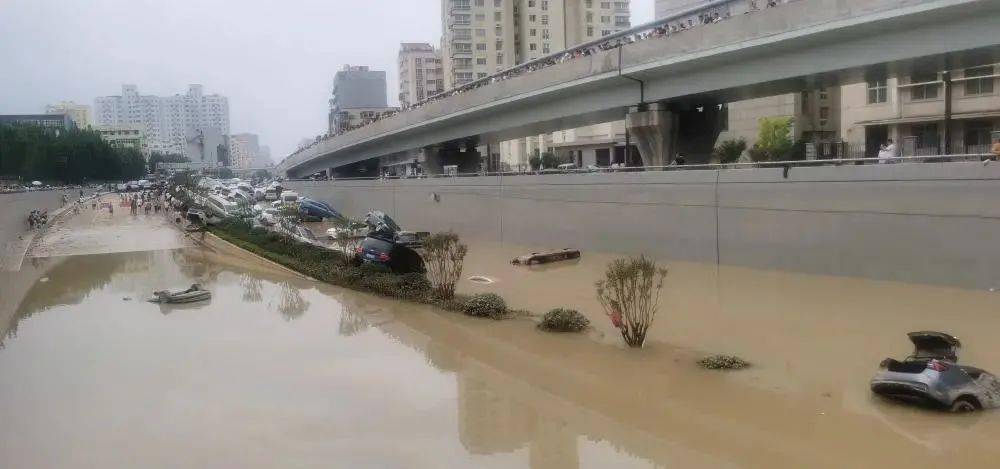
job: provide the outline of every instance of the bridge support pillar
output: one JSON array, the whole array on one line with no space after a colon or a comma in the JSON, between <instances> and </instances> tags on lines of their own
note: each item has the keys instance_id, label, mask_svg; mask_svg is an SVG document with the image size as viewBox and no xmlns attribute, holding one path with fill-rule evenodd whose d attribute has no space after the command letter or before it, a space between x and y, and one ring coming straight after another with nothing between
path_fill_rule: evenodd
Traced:
<instances>
[{"instance_id":1,"label":"bridge support pillar","mask_svg":"<svg viewBox=\"0 0 1000 469\"><path fill-rule=\"evenodd\" d=\"M419 151L421 155L417 158L420 162L424 174L429 175L438 175L443 173L443 164L440 152L440 145L433 145L431 146L424 147L417 151Z\"/></svg>"},{"instance_id":2,"label":"bridge support pillar","mask_svg":"<svg viewBox=\"0 0 1000 469\"><path fill-rule=\"evenodd\" d=\"M642 110L637 107L630 108L629 112L626 118L626 126L634 143L638 149L641 157L643 166L665 166L671 162L675 152L674 129L676 125L676 116L662 105L655 103Z\"/></svg>"}]
</instances>

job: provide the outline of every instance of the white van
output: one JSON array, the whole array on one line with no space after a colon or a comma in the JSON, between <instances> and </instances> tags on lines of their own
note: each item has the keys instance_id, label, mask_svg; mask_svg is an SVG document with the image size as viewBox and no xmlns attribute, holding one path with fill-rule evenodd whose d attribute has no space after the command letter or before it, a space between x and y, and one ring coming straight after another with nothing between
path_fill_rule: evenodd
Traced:
<instances>
[{"instance_id":1,"label":"white van","mask_svg":"<svg viewBox=\"0 0 1000 469\"><path fill-rule=\"evenodd\" d=\"M280 199L283 204L297 204L299 199L299 194L293 191L285 191L280 194Z\"/></svg>"}]
</instances>

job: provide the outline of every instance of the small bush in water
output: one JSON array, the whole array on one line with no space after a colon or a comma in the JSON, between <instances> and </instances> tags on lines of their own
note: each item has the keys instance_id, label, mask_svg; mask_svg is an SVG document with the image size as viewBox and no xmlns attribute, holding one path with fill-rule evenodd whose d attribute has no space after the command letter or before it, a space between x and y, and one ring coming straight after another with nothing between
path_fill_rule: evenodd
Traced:
<instances>
[{"instance_id":1,"label":"small bush in water","mask_svg":"<svg viewBox=\"0 0 1000 469\"><path fill-rule=\"evenodd\" d=\"M618 259L609 264L605 274L605 279L596 283L597 297L615 327L619 329L624 341L631 347L642 347L647 332L657 312L659 296L667 270L660 268L652 261L643 257Z\"/></svg>"},{"instance_id":2,"label":"small bush in water","mask_svg":"<svg viewBox=\"0 0 1000 469\"><path fill-rule=\"evenodd\" d=\"M505 317L507 310L506 305L502 297L493 293L477 294L471 298L465 303L463 312L467 315L479 317L488 317L494 319L501 319Z\"/></svg>"},{"instance_id":3,"label":"small bush in water","mask_svg":"<svg viewBox=\"0 0 1000 469\"><path fill-rule=\"evenodd\" d=\"M454 296L455 285L461 277L465 256L467 252L467 246L460 243L458 235L452 232L436 233L424 239L424 258L428 279L432 282L437 297L448 300Z\"/></svg>"},{"instance_id":4,"label":"small bush in water","mask_svg":"<svg viewBox=\"0 0 1000 469\"><path fill-rule=\"evenodd\" d=\"M736 370L745 368L750 366L750 364L736 356L720 355L715 355L704 358L698 361L698 364L704 368L716 370L717 369Z\"/></svg>"},{"instance_id":5,"label":"small bush in water","mask_svg":"<svg viewBox=\"0 0 1000 469\"><path fill-rule=\"evenodd\" d=\"M557 308L548 311L538 325L540 329L553 332L578 332L587 328L590 322L587 318L577 311L572 309Z\"/></svg>"}]
</instances>

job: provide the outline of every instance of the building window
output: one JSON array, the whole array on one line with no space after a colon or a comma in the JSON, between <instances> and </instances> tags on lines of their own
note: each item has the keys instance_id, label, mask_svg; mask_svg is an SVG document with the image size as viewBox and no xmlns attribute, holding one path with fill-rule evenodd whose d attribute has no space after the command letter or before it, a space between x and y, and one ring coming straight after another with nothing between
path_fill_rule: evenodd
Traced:
<instances>
[{"instance_id":1,"label":"building window","mask_svg":"<svg viewBox=\"0 0 1000 469\"><path fill-rule=\"evenodd\" d=\"M543 43L543 47L542 52L546 54L550 53L550 45L547 43Z\"/></svg>"},{"instance_id":2,"label":"building window","mask_svg":"<svg viewBox=\"0 0 1000 469\"><path fill-rule=\"evenodd\" d=\"M939 146L939 137L936 123L931 123L927 124L915 124L911 126L911 135L917 137L916 147L925 151L929 150L936 151Z\"/></svg>"},{"instance_id":3,"label":"building window","mask_svg":"<svg viewBox=\"0 0 1000 469\"><path fill-rule=\"evenodd\" d=\"M536 5L536 1L534 0L528 0L528 7L535 7Z\"/></svg>"},{"instance_id":4,"label":"building window","mask_svg":"<svg viewBox=\"0 0 1000 469\"><path fill-rule=\"evenodd\" d=\"M535 51L537 48L537 44L535 43L530 43L529 46L529 50L531 51Z\"/></svg>"},{"instance_id":5,"label":"building window","mask_svg":"<svg viewBox=\"0 0 1000 469\"><path fill-rule=\"evenodd\" d=\"M477 58L476 61L477 65L486 65L487 63L487 62L486 58Z\"/></svg>"},{"instance_id":6,"label":"building window","mask_svg":"<svg viewBox=\"0 0 1000 469\"><path fill-rule=\"evenodd\" d=\"M494 0L494 7L497 8L501 8L502 6L502 0Z\"/></svg>"},{"instance_id":7,"label":"building window","mask_svg":"<svg viewBox=\"0 0 1000 469\"><path fill-rule=\"evenodd\" d=\"M592 8L592 0L585 0L585 7L588 8Z\"/></svg>"},{"instance_id":8,"label":"building window","mask_svg":"<svg viewBox=\"0 0 1000 469\"><path fill-rule=\"evenodd\" d=\"M500 22L503 20L502 16L502 12L498 11L497 11L495 12L494 13L494 21L499 22Z\"/></svg>"},{"instance_id":9,"label":"building window","mask_svg":"<svg viewBox=\"0 0 1000 469\"><path fill-rule=\"evenodd\" d=\"M496 56L496 61L498 65L502 65L503 63L503 53L497 53Z\"/></svg>"},{"instance_id":10,"label":"building window","mask_svg":"<svg viewBox=\"0 0 1000 469\"><path fill-rule=\"evenodd\" d=\"M820 88L819 91L819 99L822 100L827 100L828 98L828 93L826 88Z\"/></svg>"},{"instance_id":11,"label":"building window","mask_svg":"<svg viewBox=\"0 0 1000 469\"><path fill-rule=\"evenodd\" d=\"M541 3L541 10L544 11L548 11L549 3L549 1L547 0L542 0Z\"/></svg>"},{"instance_id":12,"label":"building window","mask_svg":"<svg viewBox=\"0 0 1000 469\"><path fill-rule=\"evenodd\" d=\"M487 77L487 74L485 73L478 73L477 76L478 79L482 79Z\"/></svg>"},{"instance_id":13,"label":"building window","mask_svg":"<svg viewBox=\"0 0 1000 469\"><path fill-rule=\"evenodd\" d=\"M611 2L601 2L601 8L604 9L609 9L611 6Z\"/></svg>"},{"instance_id":14,"label":"building window","mask_svg":"<svg viewBox=\"0 0 1000 469\"><path fill-rule=\"evenodd\" d=\"M923 100L936 99L938 94L938 83L932 83L938 80L937 72L923 72L911 74L911 83L929 83L910 87L910 94L911 100Z\"/></svg>"},{"instance_id":15,"label":"building window","mask_svg":"<svg viewBox=\"0 0 1000 469\"><path fill-rule=\"evenodd\" d=\"M615 26L620 27L629 27L630 25L630 21L628 17L624 16L616 16L615 19Z\"/></svg>"},{"instance_id":16,"label":"building window","mask_svg":"<svg viewBox=\"0 0 1000 469\"><path fill-rule=\"evenodd\" d=\"M801 91L801 111L803 115L809 113L810 103L810 93L807 91Z\"/></svg>"},{"instance_id":17,"label":"building window","mask_svg":"<svg viewBox=\"0 0 1000 469\"><path fill-rule=\"evenodd\" d=\"M499 37L502 36L502 27L499 25L498 24L495 28L495 36Z\"/></svg>"},{"instance_id":18,"label":"building window","mask_svg":"<svg viewBox=\"0 0 1000 469\"><path fill-rule=\"evenodd\" d=\"M476 14L475 16L475 20L479 22L481 22L485 21L486 17L485 14Z\"/></svg>"},{"instance_id":19,"label":"building window","mask_svg":"<svg viewBox=\"0 0 1000 469\"><path fill-rule=\"evenodd\" d=\"M470 8L470 4L469 0L453 0L453 8L456 9L462 9L466 10Z\"/></svg>"},{"instance_id":20,"label":"building window","mask_svg":"<svg viewBox=\"0 0 1000 469\"><path fill-rule=\"evenodd\" d=\"M541 18L541 24L543 25L547 25L548 23L548 15L542 15Z\"/></svg>"},{"instance_id":21,"label":"building window","mask_svg":"<svg viewBox=\"0 0 1000 469\"><path fill-rule=\"evenodd\" d=\"M485 5L485 0L476 0L475 3L475 5L481 7Z\"/></svg>"},{"instance_id":22,"label":"building window","mask_svg":"<svg viewBox=\"0 0 1000 469\"><path fill-rule=\"evenodd\" d=\"M994 90L994 78L980 78L976 79L970 79L965 81L965 95L971 95L992 94ZM964 74L966 78L977 77L987 77L993 74L993 66L984 66L965 69Z\"/></svg>"},{"instance_id":23,"label":"building window","mask_svg":"<svg viewBox=\"0 0 1000 469\"><path fill-rule=\"evenodd\" d=\"M609 30L602 30L601 35L603 36L607 36L611 34L611 31Z\"/></svg>"},{"instance_id":24,"label":"building window","mask_svg":"<svg viewBox=\"0 0 1000 469\"><path fill-rule=\"evenodd\" d=\"M593 22L593 13L591 12L587 12L586 15L586 22L590 23Z\"/></svg>"},{"instance_id":25,"label":"building window","mask_svg":"<svg viewBox=\"0 0 1000 469\"><path fill-rule=\"evenodd\" d=\"M495 48L498 52L499 51L503 49L503 41L499 41L499 40L495 42Z\"/></svg>"},{"instance_id":26,"label":"building window","mask_svg":"<svg viewBox=\"0 0 1000 469\"><path fill-rule=\"evenodd\" d=\"M475 32L476 36L479 37L485 37L486 35L486 30L484 29L476 29Z\"/></svg>"},{"instance_id":27,"label":"building window","mask_svg":"<svg viewBox=\"0 0 1000 469\"><path fill-rule=\"evenodd\" d=\"M476 46L476 50L479 51L486 51L487 49L487 44L485 43L477 43Z\"/></svg>"},{"instance_id":28,"label":"building window","mask_svg":"<svg viewBox=\"0 0 1000 469\"><path fill-rule=\"evenodd\" d=\"M878 104L887 102L887 79L875 79L877 80L867 82L867 100L868 104Z\"/></svg>"},{"instance_id":29,"label":"building window","mask_svg":"<svg viewBox=\"0 0 1000 469\"><path fill-rule=\"evenodd\" d=\"M548 29L543 29L542 32L542 36L544 39L548 39L550 38L550 34Z\"/></svg>"},{"instance_id":30,"label":"building window","mask_svg":"<svg viewBox=\"0 0 1000 469\"><path fill-rule=\"evenodd\" d=\"M536 29L529 29L529 36L533 37L537 35L536 33L537 33Z\"/></svg>"},{"instance_id":31,"label":"building window","mask_svg":"<svg viewBox=\"0 0 1000 469\"><path fill-rule=\"evenodd\" d=\"M593 35L594 29L592 26L588 26L587 29L587 35L588 37L592 37Z\"/></svg>"},{"instance_id":32,"label":"building window","mask_svg":"<svg viewBox=\"0 0 1000 469\"><path fill-rule=\"evenodd\" d=\"M829 107L820 107L819 112L819 126L826 126L828 122L829 116Z\"/></svg>"},{"instance_id":33,"label":"building window","mask_svg":"<svg viewBox=\"0 0 1000 469\"><path fill-rule=\"evenodd\" d=\"M604 24L609 24L610 22L610 16L601 16L601 23Z\"/></svg>"},{"instance_id":34,"label":"building window","mask_svg":"<svg viewBox=\"0 0 1000 469\"><path fill-rule=\"evenodd\" d=\"M535 22L537 18L537 16L533 14L532 14L528 16L529 22Z\"/></svg>"}]
</instances>

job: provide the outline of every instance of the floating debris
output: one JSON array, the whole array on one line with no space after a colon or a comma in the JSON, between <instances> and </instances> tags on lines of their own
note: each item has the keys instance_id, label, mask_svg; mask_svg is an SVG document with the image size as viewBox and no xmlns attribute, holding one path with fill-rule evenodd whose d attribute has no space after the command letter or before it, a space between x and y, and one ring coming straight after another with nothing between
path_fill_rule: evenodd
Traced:
<instances>
[{"instance_id":1,"label":"floating debris","mask_svg":"<svg viewBox=\"0 0 1000 469\"><path fill-rule=\"evenodd\" d=\"M561 250L543 253L533 253L517 257L510 262L514 265L525 265L542 264L559 261L573 259L577 259L581 257L580 251L576 249L565 248Z\"/></svg>"},{"instance_id":2,"label":"floating debris","mask_svg":"<svg viewBox=\"0 0 1000 469\"><path fill-rule=\"evenodd\" d=\"M39 283L40 282L44 283L49 281L49 278L47 277L43 277L39 279Z\"/></svg>"},{"instance_id":3,"label":"floating debris","mask_svg":"<svg viewBox=\"0 0 1000 469\"><path fill-rule=\"evenodd\" d=\"M708 369L717 370L723 369L728 370L737 370L749 367L750 363L743 360L736 356L722 355L713 355L700 360L697 363L704 368Z\"/></svg>"},{"instance_id":4,"label":"floating debris","mask_svg":"<svg viewBox=\"0 0 1000 469\"><path fill-rule=\"evenodd\" d=\"M490 284L494 283L494 280L484 276L472 276L468 278L468 280L475 283L486 284Z\"/></svg>"}]
</instances>

